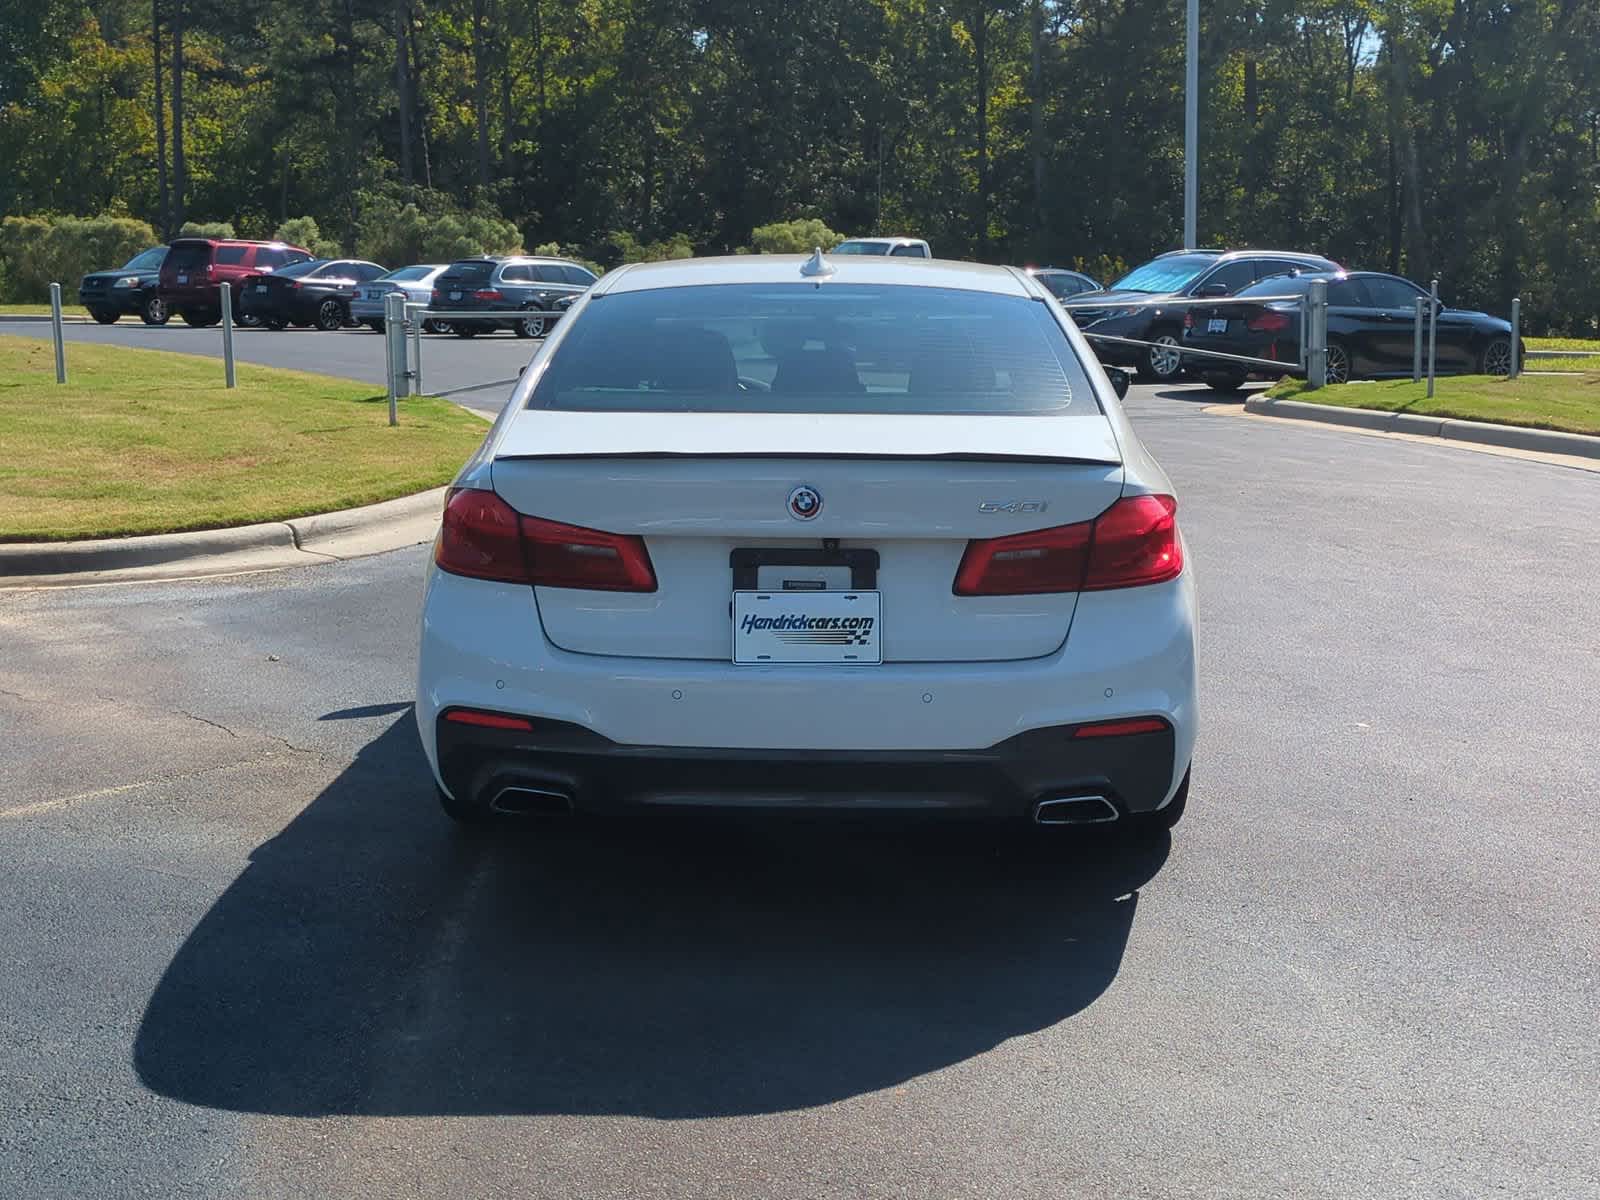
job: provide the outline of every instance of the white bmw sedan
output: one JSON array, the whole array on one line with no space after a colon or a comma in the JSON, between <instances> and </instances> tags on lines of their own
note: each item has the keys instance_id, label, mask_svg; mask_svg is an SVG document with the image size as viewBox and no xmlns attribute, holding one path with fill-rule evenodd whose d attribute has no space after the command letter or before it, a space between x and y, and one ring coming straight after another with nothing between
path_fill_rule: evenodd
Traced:
<instances>
[{"instance_id":1,"label":"white bmw sedan","mask_svg":"<svg viewBox=\"0 0 1600 1200\"><path fill-rule=\"evenodd\" d=\"M534 357L504 411L450 490L426 585L415 715L446 813L463 822L552 810L613 812L727 805L963 814L1046 824L1113 823L1170 828L1185 806L1197 719L1193 581L1170 481L1141 445L1093 352L1044 287L1020 270L958 263L812 255L693 260L625 267L600 279Z\"/></svg>"}]
</instances>

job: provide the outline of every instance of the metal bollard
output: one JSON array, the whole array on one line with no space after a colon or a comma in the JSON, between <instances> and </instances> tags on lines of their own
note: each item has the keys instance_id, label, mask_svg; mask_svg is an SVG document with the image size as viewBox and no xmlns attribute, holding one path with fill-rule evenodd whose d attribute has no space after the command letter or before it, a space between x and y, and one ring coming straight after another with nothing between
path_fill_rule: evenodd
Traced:
<instances>
[{"instance_id":1,"label":"metal bollard","mask_svg":"<svg viewBox=\"0 0 1600 1200\"><path fill-rule=\"evenodd\" d=\"M406 366L405 327L405 304L404 293L395 291L385 295L385 342L387 366L389 417L390 426L397 425L397 400L405 386Z\"/></svg>"},{"instance_id":2,"label":"metal bollard","mask_svg":"<svg viewBox=\"0 0 1600 1200\"><path fill-rule=\"evenodd\" d=\"M422 373L422 341L421 336L423 321L421 314L425 306L414 309L408 309L411 340L412 360L410 375L410 395L419 396L423 394Z\"/></svg>"},{"instance_id":3,"label":"metal bollard","mask_svg":"<svg viewBox=\"0 0 1600 1200\"><path fill-rule=\"evenodd\" d=\"M1431 283L1428 343L1426 396L1431 399L1435 393L1437 322L1439 304L1438 299L1438 280L1434 279Z\"/></svg>"},{"instance_id":4,"label":"metal bollard","mask_svg":"<svg viewBox=\"0 0 1600 1200\"><path fill-rule=\"evenodd\" d=\"M1317 280L1311 282L1309 289L1307 321L1308 330L1307 363L1308 384L1311 389L1319 389L1326 386L1327 348L1327 285L1325 281Z\"/></svg>"},{"instance_id":5,"label":"metal bollard","mask_svg":"<svg viewBox=\"0 0 1600 1200\"><path fill-rule=\"evenodd\" d=\"M1511 306L1511 334L1508 379L1516 379L1519 375L1521 367L1520 352L1520 297L1514 297Z\"/></svg>"},{"instance_id":6,"label":"metal bollard","mask_svg":"<svg viewBox=\"0 0 1600 1200\"><path fill-rule=\"evenodd\" d=\"M225 386L230 389L236 388L235 364L233 345L233 331L234 325L233 314L232 287L230 283L224 281L220 285L223 350L225 369Z\"/></svg>"},{"instance_id":7,"label":"metal bollard","mask_svg":"<svg viewBox=\"0 0 1600 1200\"><path fill-rule=\"evenodd\" d=\"M1414 318L1412 382L1416 383L1421 382L1422 376L1424 314L1426 302L1424 298L1418 297L1415 302L1415 314Z\"/></svg>"},{"instance_id":8,"label":"metal bollard","mask_svg":"<svg viewBox=\"0 0 1600 1200\"><path fill-rule=\"evenodd\" d=\"M57 384L66 384L66 372L64 354L64 334L61 307L61 287L59 283L52 282L49 286L52 330L54 349L56 380Z\"/></svg>"}]
</instances>

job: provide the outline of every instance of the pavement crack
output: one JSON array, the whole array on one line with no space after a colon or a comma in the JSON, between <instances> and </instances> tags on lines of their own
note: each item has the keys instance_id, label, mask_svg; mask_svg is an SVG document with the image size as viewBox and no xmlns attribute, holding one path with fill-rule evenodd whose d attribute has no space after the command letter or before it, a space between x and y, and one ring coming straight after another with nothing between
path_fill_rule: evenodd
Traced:
<instances>
[{"instance_id":1,"label":"pavement crack","mask_svg":"<svg viewBox=\"0 0 1600 1200\"><path fill-rule=\"evenodd\" d=\"M287 738L274 734L269 734L268 737L277 742L293 753L316 756L320 753L314 749L297 745L291 742Z\"/></svg>"},{"instance_id":2,"label":"pavement crack","mask_svg":"<svg viewBox=\"0 0 1600 1200\"><path fill-rule=\"evenodd\" d=\"M176 710L180 715L223 731L233 738L237 740L240 736L225 724L197 715L186 710Z\"/></svg>"}]
</instances>

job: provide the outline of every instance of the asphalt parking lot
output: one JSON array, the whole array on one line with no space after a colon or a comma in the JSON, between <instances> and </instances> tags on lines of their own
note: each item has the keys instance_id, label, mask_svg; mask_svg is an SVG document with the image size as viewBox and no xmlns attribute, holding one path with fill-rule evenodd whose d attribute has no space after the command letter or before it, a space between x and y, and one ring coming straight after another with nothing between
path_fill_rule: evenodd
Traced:
<instances>
[{"instance_id":1,"label":"asphalt parking lot","mask_svg":"<svg viewBox=\"0 0 1600 1200\"><path fill-rule=\"evenodd\" d=\"M497 412L520 368L525 366L540 343L501 332L469 339L446 335L423 336L424 384L430 393L450 392L458 403L487 412ZM307 329L235 329L236 361L342 376L373 384L381 394L387 384L383 337L364 328L326 333ZM145 326L136 319L126 318L111 326L72 323L64 325L65 340L222 357L222 336L219 327L193 329L177 321L158 327ZM29 336L50 339L49 323L0 320L0 335ZM66 362L71 373L70 343Z\"/></svg>"},{"instance_id":2,"label":"asphalt parking lot","mask_svg":"<svg viewBox=\"0 0 1600 1200\"><path fill-rule=\"evenodd\" d=\"M423 551L203 583L0 593L0 1197L299 1196L1579 1197L1599 1195L1600 1022L1600 600L1593 585L1600 473L1214 411L1204 389L1134 389L1129 411L1177 484L1200 590L1204 718L1189 815L1168 844L1138 852L1090 838L1071 848L780 827L463 839L437 814L408 711ZM378 345L375 336L244 334L240 351L270 344Z\"/></svg>"}]
</instances>

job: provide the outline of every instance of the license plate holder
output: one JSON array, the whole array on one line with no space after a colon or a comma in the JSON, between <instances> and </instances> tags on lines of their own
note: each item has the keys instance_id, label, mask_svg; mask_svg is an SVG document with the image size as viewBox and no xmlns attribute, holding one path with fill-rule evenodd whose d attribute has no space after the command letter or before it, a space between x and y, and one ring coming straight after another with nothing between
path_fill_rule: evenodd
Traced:
<instances>
[{"instance_id":1,"label":"license plate holder","mask_svg":"<svg viewBox=\"0 0 1600 1200\"><path fill-rule=\"evenodd\" d=\"M733 594L732 661L738 665L881 665L881 593L876 591L844 591L737 591Z\"/></svg>"},{"instance_id":2,"label":"license plate holder","mask_svg":"<svg viewBox=\"0 0 1600 1200\"><path fill-rule=\"evenodd\" d=\"M1226 318L1216 317L1208 318L1207 327L1207 334L1226 334L1229 322Z\"/></svg>"},{"instance_id":3,"label":"license plate holder","mask_svg":"<svg viewBox=\"0 0 1600 1200\"><path fill-rule=\"evenodd\" d=\"M178 274L176 277L176 282L180 285L185 285L189 282L189 278L187 274Z\"/></svg>"},{"instance_id":4,"label":"license plate holder","mask_svg":"<svg viewBox=\"0 0 1600 1200\"><path fill-rule=\"evenodd\" d=\"M462 297L462 293L456 289L449 292L449 299L453 301L460 301Z\"/></svg>"}]
</instances>

